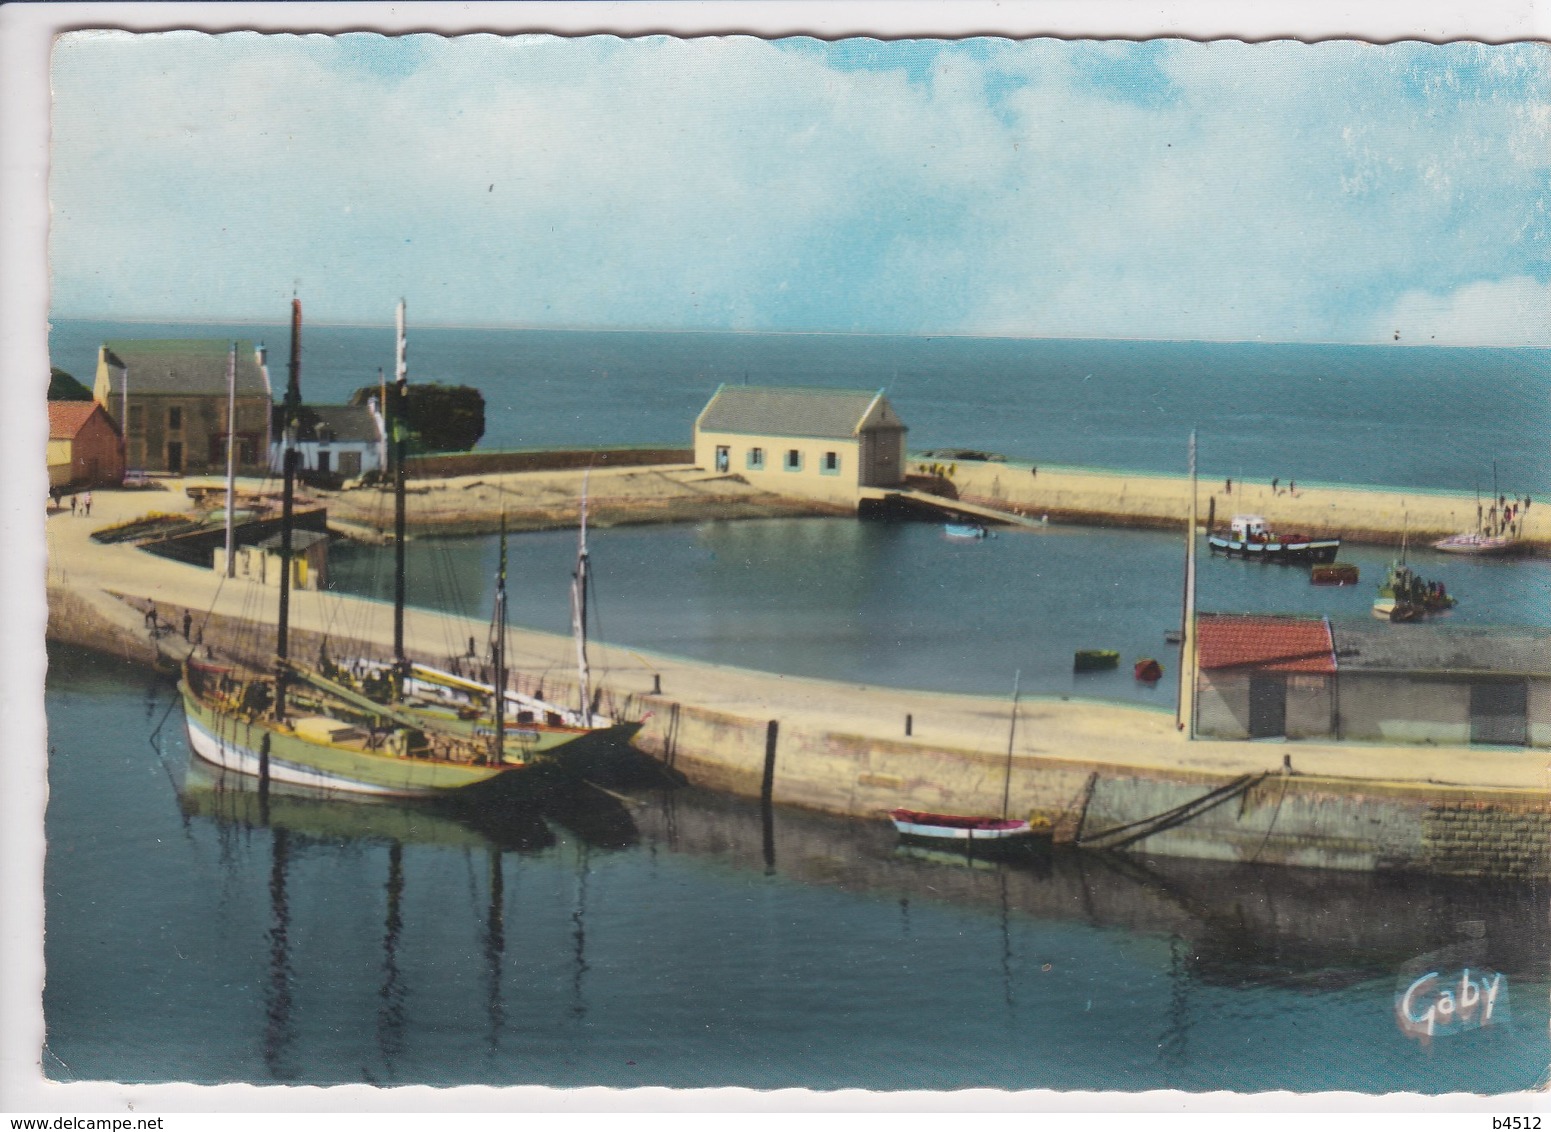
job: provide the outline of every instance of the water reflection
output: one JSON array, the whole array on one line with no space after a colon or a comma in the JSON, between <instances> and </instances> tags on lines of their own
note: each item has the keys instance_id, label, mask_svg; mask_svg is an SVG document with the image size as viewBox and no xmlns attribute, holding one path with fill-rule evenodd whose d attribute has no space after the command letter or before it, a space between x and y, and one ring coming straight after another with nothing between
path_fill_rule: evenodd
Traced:
<instances>
[{"instance_id":1,"label":"water reflection","mask_svg":"<svg viewBox=\"0 0 1551 1132\"><path fill-rule=\"evenodd\" d=\"M1169 942L1168 973L1172 988L1167 1046L1182 1055L1189 1022L1187 986L1192 982L1229 987L1263 986L1329 989L1392 976L1430 940L1441 948L1469 939L1467 958L1477 966L1542 980L1551 961L1551 938L1545 930L1548 904L1545 884L1418 876L1393 876L1070 850L1061 846L1023 861L977 859L946 851L900 846L888 821L857 821L691 790L637 796L634 812L644 843L761 872L779 860L781 875L804 882L897 897L908 934L910 907L926 902L985 907L1000 916L1027 916L1147 934Z\"/></svg>"}]
</instances>

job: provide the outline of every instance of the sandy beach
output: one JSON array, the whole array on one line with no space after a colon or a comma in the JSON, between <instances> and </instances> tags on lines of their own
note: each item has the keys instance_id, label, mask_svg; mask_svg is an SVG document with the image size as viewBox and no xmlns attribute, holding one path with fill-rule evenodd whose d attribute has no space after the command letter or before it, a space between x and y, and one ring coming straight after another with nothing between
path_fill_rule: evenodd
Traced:
<instances>
[{"instance_id":1,"label":"sandy beach","mask_svg":"<svg viewBox=\"0 0 1551 1132\"><path fill-rule=\"evenodd\" d=\"M1236 514L1260 514L1279 532L1339 536L1350 541L1394 545L1406 534L1414 544L1433 541L1477 526L1476 497L1469 493L1435 493L1387 487L1345 487L1233 482L1201 480L1198 484L1198 519L1204 526L1213 513L1221 526ZM967 462L948 463L950 480L964 499L1035 516L1048 515L1051 521L1144 526L1182 525L1189 503L1189 477L1070 469L1017 463ZM1551 552L1551 502L1532 501L1524 513L1522 540L1526 549L1541 554ZM911 460L912 471L922 463Z\"/></svg>"}]
</instances>

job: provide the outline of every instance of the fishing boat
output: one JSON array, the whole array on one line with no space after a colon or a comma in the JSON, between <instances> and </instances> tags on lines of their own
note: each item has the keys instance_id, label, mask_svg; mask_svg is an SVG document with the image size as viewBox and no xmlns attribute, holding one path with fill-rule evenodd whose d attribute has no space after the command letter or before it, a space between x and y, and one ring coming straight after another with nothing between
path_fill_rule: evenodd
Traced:
<instances>
[{"instance_id":1,"label":"fishing boat","mask_svg":"<svg viewBox=\"0 0 1551 1132\"><path fill-rule=\"evenodd\" d=\"M976 540L988 537L988 531L983 525L977 524L945 523L944 528L944 535L949 538L963 540Z\"/></svg>"},{"instance_id":2,"label":"fishing boat","mask_svg":"<svg viewBox=\"0 0 1551 1132\"><path fill-rule=\"evenodd\" d=\"M1116 650L1102 649L1082 649L1074 653L1074 671L1079 672L1108 670L1118 667L1120 653Z\"/></svg>"},{"instance_id":3,"label":"fishing boat","mask_svg":"<svg viewBox=\"0 0 1551 1132\"><path fill-rule=\"evenodd\" d=\"M1256 515L1233 516L1228 530L1209 533L1207 540L1210 552L1264 562L1333 562L1341 545L1341 538L1316 538L1300 533L1285 535L1270 530L1263 517Z\"/></svg>"},{"instance_id":4,"label":"fishing boat","mask_svg":"<svg viewBox=\"0 0 1551 1132\"><path fill-rule=\"evenodd\" d=\"M1445 613L1457 605L1457 599L1448 593L1443 583L1426 581L1402 561L1392 564L1385 581L1379 588L1379 595L1373 603L1372 612L1374 617L1393 622L1405 622Z\"/></svg>"},{"instance_id":5,"label":"fishing boat","mask_svg":"<svg viewBox=\"0 0 1551 1132\"><path fill-rule=\"evenodd\" d=\"M400 303L398 374L391 414L395 456L395 547L394 659L389 665L340 667L321 650L317 665L303 664L289 654L291 567L281 570L274 667L270 670L191 657L184 665L180 688L191 749L206 762L261 779L354 794L406 797L432 797L493 792L503 796L521 784L520 776L580 744L625 741L639 725L594 725L589 699L584 640L577 645L582 658L580 724L524 722L519 709L516 729L507 729L508 697L494 692L506 688L506 540L503 526L491 642L494 680L487 688L488 722L476 708L472 718L442 710L443 705L425 694L426 671L417 674L404 649L404 504L406 431L401 413L407 394L402 307ZM299 408L301 304L293 299L290 374L282 411L284 439L281 556L288 565L292 558L294 489L297 469L296 426ZM585 534L580 571L585 586Z\"/></svg>"},{"instance_id":6,"label":"fishing boat","mask_svg":"<svg viewBox=\"0 0 1551 1132\"><path fill-rule=\"evenodd\" d=\"M1339 562L1311 566L1310 575L1311 584L1323 586L1343 586L1356 584L1359 580L1359 568L1355 564Z\"/></svg>"}]
</instances>

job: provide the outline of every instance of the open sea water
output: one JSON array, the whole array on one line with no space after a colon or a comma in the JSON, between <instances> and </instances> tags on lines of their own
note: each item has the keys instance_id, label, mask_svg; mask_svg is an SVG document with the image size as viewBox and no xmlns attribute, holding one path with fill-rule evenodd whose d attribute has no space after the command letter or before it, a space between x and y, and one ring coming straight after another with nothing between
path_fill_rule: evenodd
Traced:
<instances>
[{"instance_id":1,"label":"open sea water","mask_svg":"<svg viewBox=\"0 0 1551 1132\"><path fill-rule=\"evenodd\" d=\"M1404 486L1413 489L1490 490L1495 460L1501 492L1551 496L1551 349L889 337L854 335L614 332L410 327L410 379L474 385L487 399L486 449L690 443L694 418L721 382L884 389L908 426L911 450L960 446L1053 465L1183 473L1189 431L1197 428L1203 477ZM51 361L91 385L100 342L120 338L203 337L264 341L277 396L285 387L289 332L287 325L117 323L57 319L50 330ZM394 366L392 327L305 326L301 381L306 400L338 403Z\"/></svg>"},{"instance_id":2,"label":"open sea water","mask_svg":"<svg viewBox=\"0 0 1551 1132\"><path fill-rule=\"evenodd\" d=\"M263 804L250 781L191 764L171 686L145 670L71 649L51 651L44 1068L56 1080L314 1083L781 1087L1328 1090L1500 1093L1544 1084L1551 1053L1545 886L1322 872L1072 852L999 867L898 849L892 828L678 790L492 818L274 792ZM1396 1002L1420 974L1464 970L1500 979L1490 1023L1420 1040L1403 1032Z\"/></svg>"}]
</instances>

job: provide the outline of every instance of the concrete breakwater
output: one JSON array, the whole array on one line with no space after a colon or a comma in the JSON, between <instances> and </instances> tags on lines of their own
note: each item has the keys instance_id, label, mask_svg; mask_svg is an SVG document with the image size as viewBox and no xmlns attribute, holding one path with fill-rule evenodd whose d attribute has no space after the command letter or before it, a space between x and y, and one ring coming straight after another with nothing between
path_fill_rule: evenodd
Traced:
<instances>
[{"instance_id":1,"label":"concrete breakwater","mask_svg":"<svg viewBox=\"0 0 1551 1132\"><path fill-rule=\"evenodd\" d=\"M1353 542L1394 545L1407 535L1415 546L1477 527L1477 498L1474 494L1412 491L1393 487L1270 484L1215 480L1198 482L1198 518L1204 525L1212 512L1223 526L1234 513L1262 514L1275 530L1324 536L1336 535ZM1025 462L963 461L949 464L941 482L946 490L968 501L1063 522L1162 528L1182 528L1189 504L1189 477L1043 467ZM1540 554L1551 554L1551 503L1531 504L1521 518L1524 549ZM911 468L944 467L942 460L926 464L912 459ZM1494 501L1482 499L1483 516Z\"/></svg>"},{"instance_id":2,"label":"concrete breakwater","mask_svg":"<svg viewBox=\"0 0 1551 1132\"><path fill-rule=\"evenodd\" d=\"M677 769L693 783L751 797L878 821L893 806L956 812L999 812L1005 783L1012 812L1045 817L1062 840L1084 841L1187 805L1241 779L1244 787L1184 822L1154 830L1128 847L1149 854L1373 871L1406 870L1480 876L1545 876L1551 873L1551 776L1543 752L1502 748L1186 741L1170 713L1112 704L1036 698L1023 702L1010 779L1006 778L1009 705L995 698L855 685L725 667L600 645L593 657L606 711L647 720L638 741L644 751ZM108 651L142 663L174 664L189 647L181 638L182 613L190 612L195 635L223 650L247 649L262 663L274 631L251 627L255 609L273 610L271 594L242 579L222 580L208 568L149 555L128 544L97 544L89 533L144 512L137 494L101 492L91 521L56 513L49 520L49 638ZM293 653L311 659L327 639L331 656L389 655L391 606L325 592L293 592ZM513 628L510 663L552 696L572 695L573 647L568 638ZM411 608L405 615L411 652L440 665L471 636L483 641L487 624ZM154 601L160 628L153 636L145 615Z\"/></svg>"}]
</instances>

